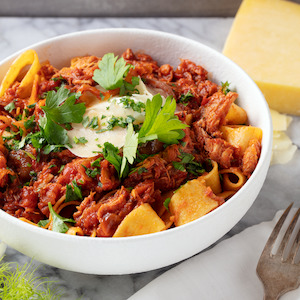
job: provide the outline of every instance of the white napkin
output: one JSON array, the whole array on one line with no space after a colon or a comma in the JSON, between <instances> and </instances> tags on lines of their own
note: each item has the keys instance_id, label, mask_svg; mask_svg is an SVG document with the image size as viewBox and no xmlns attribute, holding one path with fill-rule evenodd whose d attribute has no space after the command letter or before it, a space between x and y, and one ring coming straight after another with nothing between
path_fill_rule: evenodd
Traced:
<instances>
[{"instance_id":1,"label":"white napkin","mask_svg":"<svg viewBox=\"0 0 300 300\"><path fill-rule=\"evenodd\" d=\"M283 211L279 211L272 221L253 226L234 236L221 242L213 248L205 252L203 252L182 263L160 276L129 298L131 300L161 300L170 299L175 300L179 299L192 300L198 299L205 300L229 300L254 300L263 299L263 286L256 274L256 266L262 251L267 240L276 223ZM281 300L293 300L300 299L300 288L283 295ZM285 223L285 229L296 210L293 210L289 215Z\"/></svg>"}]
</instances>

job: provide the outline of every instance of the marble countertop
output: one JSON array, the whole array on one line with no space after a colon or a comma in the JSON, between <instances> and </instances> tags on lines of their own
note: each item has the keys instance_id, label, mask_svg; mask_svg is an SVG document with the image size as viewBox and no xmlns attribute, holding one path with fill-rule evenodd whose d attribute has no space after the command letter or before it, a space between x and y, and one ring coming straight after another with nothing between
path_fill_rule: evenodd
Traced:
<instances>
[{"instance_id":1,"label":"marble countertop","mask_svg":"<svg viewBox=\"0 0 300 300\"><path fill-rule=\"evenodd\" d=\"M99 18L14 18L0 17L0 60L13 53L25 47L48 38L67 33L90 29L120 27L132 27L159 30L181 35L203 43L221 52L232 23L233 18ZM300 166L300 135L299 130L300 118L295 117L289 129L288 134L296 145L298 149L292 161L285 165L275 165L270 167L266 180L260 193L252 207L242 219L223 239L233 236L248 227L263 221L271 220L277 211L287 207L290 202L294 202L299 206L300 187L298 178ZM39 266L37 274L58 282L65 294L64 299L79 299L83 300L100 299L112 299L116 300L128 298L152 280L173 266L139 274L114 276L100 276L80 274L59 269L33 261L34 266ZM31 259L8 247L3 261L14 261L22 263L30 262Z\"/></svg>"}]
</instances>

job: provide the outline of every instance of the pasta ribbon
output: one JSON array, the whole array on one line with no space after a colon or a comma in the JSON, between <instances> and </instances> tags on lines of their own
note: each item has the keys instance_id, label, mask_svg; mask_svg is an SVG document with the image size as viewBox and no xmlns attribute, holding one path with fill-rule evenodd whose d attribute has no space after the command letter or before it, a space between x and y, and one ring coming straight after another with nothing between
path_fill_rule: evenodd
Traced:
<instances>
[{"instance_id":1,"label":"pasta ribbon","mask_svg":"<svg viewBox=\"0 0 300 300\"><path fill-rule=\"evenodd\" d=\"M31 66L22 80L18 88L17 92L21 98L25 98L30 96L35 76L39 70L41 66L38 57L37 53L33 50L27 50L15 59L15 60L10 67L4 78L0 87L0 97L4 95L5 91L13 84L23 68L28 65L32 65Z\"/></svg>"}]
</instances>

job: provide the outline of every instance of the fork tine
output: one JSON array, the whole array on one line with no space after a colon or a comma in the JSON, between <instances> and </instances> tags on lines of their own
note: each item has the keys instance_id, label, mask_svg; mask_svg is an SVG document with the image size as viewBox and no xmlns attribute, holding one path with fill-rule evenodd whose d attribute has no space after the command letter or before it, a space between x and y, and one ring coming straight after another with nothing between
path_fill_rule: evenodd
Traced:
<instances>
[{"instance_id":1,"label":"fork tine","mask_svg":"<svg viewBox=\"0 0 300 300\"><path fill-rule=\"evenodd\" d=\"M286 247L288 243L290 237L294 229L299 217L300 213L300 207L295 214L288 228L285 233L284 237L283 238L276 254L277 255L283 257L283 254Z\"/></svg>"},{"instance_id":2,"label":"fork tine","mask_svg":"<svg viewBox=\"0 0 300 300\"><path fill-rule=\"evenodd\" d=\"M291 203L284 212L276 224L265 246L262 253L262 256L267 254L271 255L271 250L277 237L284 222L293 204L294 203Z\"/></svg>"},{"instance_id":3,"label":"fork tine","mask_svg":"<svg viewBox=\"0 0 300 300\"><path fill-rule=\"evenodd\" d=\"M300 245L300 228L296 236L292 246L289 254L287 258L286 262L290 263L294 263L296 261L294 261L298 250Z\"/></svg>"}]
</instances>

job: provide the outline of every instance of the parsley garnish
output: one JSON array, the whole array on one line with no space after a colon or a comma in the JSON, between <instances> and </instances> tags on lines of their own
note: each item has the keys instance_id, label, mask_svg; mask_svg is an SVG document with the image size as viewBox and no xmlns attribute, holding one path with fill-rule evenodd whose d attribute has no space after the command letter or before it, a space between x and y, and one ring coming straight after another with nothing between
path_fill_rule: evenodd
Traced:
<instances>
[{"instance_id":1,"label":"parsley garnish","mask_svg":"<svg viewBox=\"0 0 300 300\"><path fill-rule=\"evenodd\" d=\"M82 165L84 167L85 171L85 172L87 175L88 176L92 178L95 178L98 174L102 173L100 172L102 171L96 168L90 169L92 168L87 168L86 166Z\"/></svg>"},{"instance_id":2,"label":"parsley garnish","mask_svg":"<svg viewBox=\"0 0 300 300\"><path fill-rule=\"evenodd\" d=\"M47 92L45 106L40 107L45 111L45 116L40 118L40 125L43 133L46 139L49 144L60 145L66 145L69 141L66 129L60 125L65 125L71 123L78 123L82 122L84 113L86 109L85 104L81 103L75 104L75 100L79 98L80 94L69 93L71 92L62 85L57 91L58 92L52 91Z\"/></svg>"},{"instance_id":3,"label":"parsley garnish","mask_svg":"<svg viewBox=\"0 0 300 300\"><path fill-rule=\"evenodd\" d=\"M85 144L89 141L84 137L82 137L76 138L78 137L73 137L73 139L76 145L77 144Z\"/></svg>"},{"instance_id":4,"label":"parsley garnish","mask_svg":"<svg viewBox=\"0 0 300 300\"><path fill-rule=\"evenodd\" d=\"M136 155L138 144L138 136L139 134L134 132L132 123L131 122L128 126L127 133L125 139L125 143L123 149L123 155L120 173L120 177L122 177L125 170L128 172L127 162L131 164L133 164L134 161L136 157Z\"/></svg>"},{"instance_id":5,"label":"parsley garnish","mask_svg":"<svg viewBox=\"0 0 300 300\"><path fill-rule=\"evenodd\" d=\"M77 184L77 183L74 179L72 182L72 186L68 184L66 186L66 197L65 202L74 201L84 198L82 196L81 189Z\"/></svg>"},{"instance_id":6,"label":"parsley garnish","mask_svg":"<svg viewBox=\"0 0 300 300\"><path fill-rule=\"evenodd\" d=\"M10 113L15 109L15 103L14 105L15 100L14 100L8 104L3 108Z\"/></svg>"},{"instance_id":7,"label":"parsley garnish","mask_svg":"<svg viewBox=\"0 0 300 300\"><path fill-rule=\"evenodd\" d=\"M160 94L158 94L153 97L152 101L148 99L146 105L146 111L145 120L140 130L139 135L139 142L144 143L151 140L157 139L162 142L168 144L177 144L179 140L184 137L183 129L189 126L181 122L175 114L176 105L176 101L171 98L172 97L167 97L166 102L162 108L162 98Z\"/></svg>"},{"instance_id":8,"label":"parsley garnish","mask_svg":"<svg viewBox=\"0 0 300 300\"><path fill-rule=\"evenodd\" d=\"M202 164L195 161L195 157L192 154L186 153L181 150L181 155L178 157L182 160L179 162L172 162L172 163L174 167L175 168L181 171L186 171L196 176L197 176L204 173L206 171L205 170L202 165Z\"/></svg>"},{"instance_id":9,"label":"parsley garnish","mask_svg":"<svg viewBox=\"0 0 300 300\"><path fill-rule=\"evenodd\" d=\"M229 91L230 93L229 85L230 87L230 84L227 80L225 83L221 82L222 87L222 91L226 96Z\"/></svg>"},{"instance_id":10,"label":"parsley garnish","mask_svg":"<svg viewBox=\"0 0 300 300\"><path fill-rule=\"evenodd\" d=\"M100 163L103 158L101 157L98 158L90 164L92 165L90 166L95 167L100 167Z\"/></svg>"},{"instance_id":11,"label":"parsley garnish","mask_svg":"<svg viewBox=\"0 0 300 300\"><path fill-rule=\"evenodd\" d=\"M128 125L127 134L125 138L125 143L123 149L122 167L120 173L120 178L126 174L125 170L128 170L128 163L132 164L136 158L137 148L138 144L157 139L167 144L177 144L179 139L184 138L184 133L182 129L187 127L188 125L184 124L174 115L176 107L176 102L169 97L166 100L165 106L161 107L162 103L162 98L160 94L155 95L152 100L152 101L148 99L146 105L146 113L145 120L138 134L134 132L132 123Z\"/></svg>"},{"instance_id":12,"label":"parsley garnish","mask_svg":"<svg viewBox=\"0 0 300 300\"><path fill-rule=\"evenodd\" d=\"M127 118L122 117L118 117L112 116L107 122L108 124L106 128L103 128L97 131L97 133L101 133L106 131L111 130L115 127L119 127L124 128L129 124L134 122L135 118L129 115L129 116L125 117Z\"/></svg>"},{"instance_id":13,"label":"parsley garnish","mask_svg":"<svg viewBox=\"0 0 300 300\"><path fill-rule=\"evenodd\" d=\"M104 145L103 152L102 152L105 159L107 160L114 166L120 176L120 174L122 160L121 156L117 153L119 153L119 149L110 143L109 142L105 142Z\"/></svg>"},{"instance_id":14,"label":"parsley garnish","mask_svg":"<svg viewBox=\"0 0 300 300\"><path fill-rule=\"evenodd\" d=\"M119 58L112 53L109 53L104 55L98 65L100 69L95 69L93 79L95 81L105 89L110 90L121 88L123 84L123 79L125 75L131 66L132 65L127 65L123 57Z\"/></svg>"},{"instance_id":15,"label":"parsley garnish","mask_svg":"<svg viewBox=\"0 0 300 300\"><path fill-rule=\"evenodd\" d=\"M171 198L166 198L164 202L163 203L164 207L168 210L166 211L169 211L169 204L171 200Z\"/></svg>"},{"instance_id":16,"label":"parsley garnish","mask_svg":"<svg viewBox=\"0 0 300 300\"><path fill-rule=\"evenodd\" d=\"M36 224L40 227L44 227L49 223L49 219L44 219L46 220L41 220Z\"/></svg>"},{"instance_id":17,"label":"parsley garnish","mask_svg":"<svg viewBox=\"0 0 300 300\"><path fill-rule=\"evenodd\" d=\"M181 95L178 101L181 103L184 103L182 104L187 105L189 100L191 100L189 99L195 96L189 91L185 94L181 94Z\"/></svg>"},{"instance_id":18,"label":"parsley garnish","mask_svg":"<svg viewBox=\"0 0 300 300\"><path fill-rule=\"evenodd\" d=\"M120 103L126 108L130 108L135 111L141 113L143 108L144 110L145 108L145 103L144 103L140 101L136 102L132 99L128 97L125 97L120 99Z\"/></svg>"},{"instance_id":19,"label":"parsley garnish","mask_svg":"<svg viewBox=\"0 0 300 300\"><path fill-rule=\"evenodd\" d=\"M70 223L74 223L76 222L72 219L70 219L62 217L53 210L53 208L50 201L49 203L48 201L48 207L52 217L53 222L52 231L53 231L61 233L65 233L69 228L65 223L66 222Z\"/></svg>"}]
</instances>

